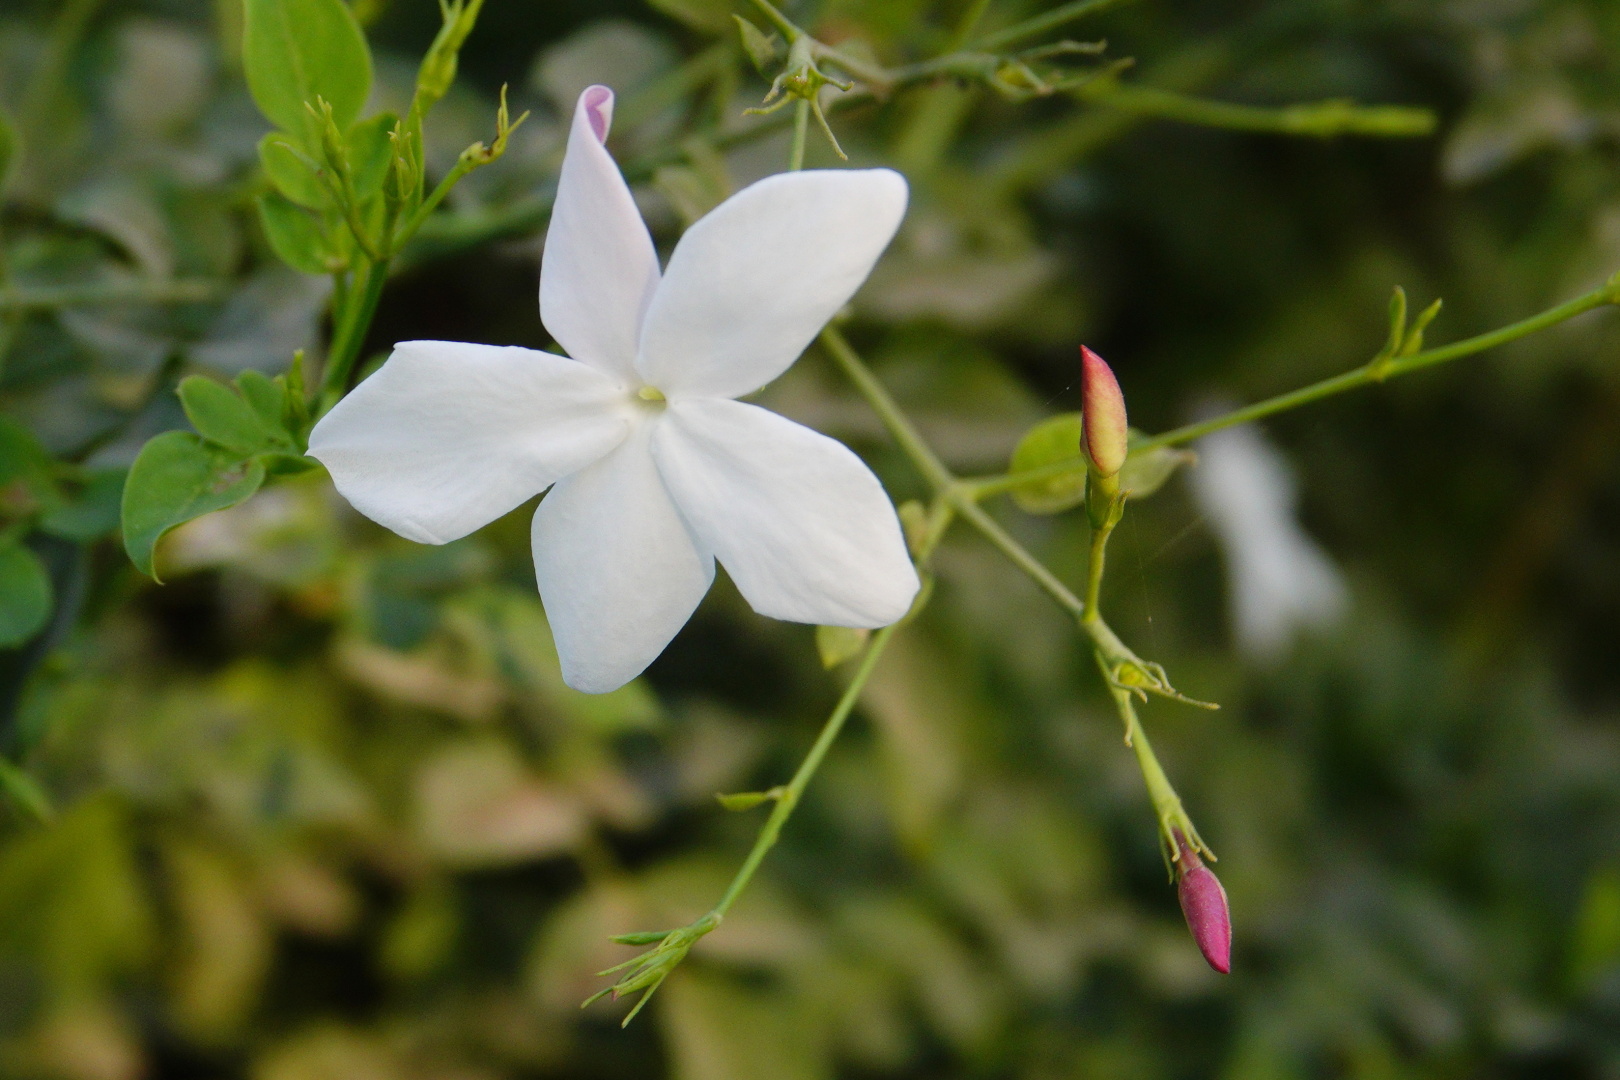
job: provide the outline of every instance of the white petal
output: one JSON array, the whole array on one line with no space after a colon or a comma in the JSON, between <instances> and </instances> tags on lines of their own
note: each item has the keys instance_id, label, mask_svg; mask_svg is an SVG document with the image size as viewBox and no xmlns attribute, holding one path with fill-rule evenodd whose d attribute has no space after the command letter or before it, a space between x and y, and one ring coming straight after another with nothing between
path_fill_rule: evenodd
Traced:
<instances>
[{"instance_id":1,"label":"white petal","mask_svg":"<svg viewBox=\"0 0 1620 1080\"><path fill-rule=\"evenodd\" d=\"M643 317L660 278L655 248L620 171L603 144L611 122L614 94L606 86L588 87L578 99L544 248L540 284L540 316L548 331L571 356L611 374L631 387L639 382L633 365Z\"/></svg>"},{"instance_id":2,"label":"white petal","mask_svg":"<svg viewBox=\"0 0 1620 1080\"><path fill-rule=\"evenodd\" d=\"M894 509L878 480L854 453L834 440L757 407L723 399L673 400L653 433L653 455L674 499L701 545L713 551L753 608L761 614L791 621L860 627L886 626L905 615L919 586Z\"/></svg>"},{"instance_id":3,"label":"white petal","mask_svg":"<svg viewBox=\"0 0 1620 1080\"><path fill-rule=\"evenodd\" d=\"M557 485L542 502L533 522L533 549L539 589L558 650L564 682L578 690L598 694L616 689L640 674L684 625L713 582L714 559L698 548L672 502L648 451L648 435L660 422L643 423L614 453Z\"/></svg>"},{"instance_id":4,"label":"white petal","mask_svg":"<svg viewBox=\"0 0 1620 1080\"><path fill-rule=\"evenodd\" d=\"M336 405L311 431L309 452L326 466L339 490L362 514L410 539L434 545L454 540L505 514L561 478L598 459L622 442L634 418L622 389L612 379L577 361L534 350L451 342L417 341L399 344L384 365Z\"/></svg>"},{"instance_id":5,"label":"white petal","mask_svg":"<svg viewBox=\"0 0 1620 1080\"><path fill-rule=\"evenodd\" d=\"M637 364L645 381L671 395L735 397L756 390L782 373L857 290L896 231L907 205L907 185L897 172L879 169L799 172L773 175L739 192L691 227L678 243L645 320Z\"/></svg>"}]
</instances>

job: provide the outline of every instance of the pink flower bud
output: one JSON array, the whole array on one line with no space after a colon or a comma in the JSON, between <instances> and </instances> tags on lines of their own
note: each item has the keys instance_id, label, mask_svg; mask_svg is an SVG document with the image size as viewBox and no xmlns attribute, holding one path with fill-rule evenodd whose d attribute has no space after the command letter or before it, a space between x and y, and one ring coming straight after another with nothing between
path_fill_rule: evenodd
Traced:
<instances>
[{"instance_id":1,"label":"pink flower bud","mask_svg":"<svg viewBox=\"0 0 1620 1080\"><path fill-rule=\"evenodd\" d=\"M1187 924L1205 959L1213 969L1222 974L1229 973L1232 935L1229 908L1225 891L1218 879L1207 867L1179 830L1172 830L1179 854L1176 870L1178 895Z\"/></svg>"},{"instance_id":2,"label":"pink flower bud","mask_svg":"<svg viewBox=\"0 0 1620 1080\"><path fill-rule=\"evenodd\" d=\"M1081 346L1083 436L1086 454L1097 473L1103 476L1113 476L1123 466L1128 452L1126 411L1123 397L1116 379L1108 364L1089 347Z\"/></svg>"}]
</instances>

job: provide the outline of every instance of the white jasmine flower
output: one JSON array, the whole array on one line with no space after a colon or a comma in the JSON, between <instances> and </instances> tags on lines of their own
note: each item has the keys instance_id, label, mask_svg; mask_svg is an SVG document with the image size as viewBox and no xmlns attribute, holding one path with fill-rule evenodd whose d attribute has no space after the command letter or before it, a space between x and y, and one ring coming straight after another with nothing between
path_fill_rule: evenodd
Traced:
<instances>
[{"instance_id":1,"label":"white jasmine flower","mask_svg":"<svg viewBox=\"0 0 1620 1080\"><path fill-rule=\"evenodd\" d=\"M1240 650L1258 661L1269 662L1280 658L1300 629L1336 622L1346 608L1346 590L1337 567L1295 520L1295 485L1288 463L1253 426L1240 426L1213 433L1198 442L1199 466L1190 473L1195 496L1220 541L1227 564L1233 623Z\"/></svg>"},{"instance_id":2,"label":"white jasmine flower","mask_svg":"<svg viewBox=\"0 0 1620 1080\"><path fill-rule=\"evenodd\" d=\"M363 514L412 540L439 545L468 534L549 487L531 529L536 574L568 684L589 693L611 691L641 673L686 622L712 583L717 558L756 612L789 621L858 627L885 626L904 615L919 587L893 507L871 471L844 445L765 410L735 400L780 376L863 281L900 224L908 197L904 179L891 170L797 172L769 177L738 193L687 230L663 273L630 192L604 145L614 101L610 89L593 85L578 100L545 247L540 286L541 321L572 358L521 348L425 341L400 343L385 364L332 409L310 434L310 453L326 465L339 491Z\"/></svg>"}]
</instances>

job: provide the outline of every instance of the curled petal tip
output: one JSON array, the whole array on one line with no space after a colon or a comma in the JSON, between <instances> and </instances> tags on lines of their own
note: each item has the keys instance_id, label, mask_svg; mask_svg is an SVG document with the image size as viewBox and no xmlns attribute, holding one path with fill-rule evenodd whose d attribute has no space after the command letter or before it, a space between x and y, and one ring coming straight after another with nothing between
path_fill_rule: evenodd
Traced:
<instances>
[{"instance_id":1,"label":"curled petal tip","mask_svg":"<svg viewBox=\"0 0 1620 1080\"><path fill-rule=\"evenodd\" d=\"M1213 969L1222 974L1229 974L1232 935L1228 900L1223 886L1178 830L1174 833L1179 855L1176 871L1178 896L1187 924L1203 956Z\"/></svg>"},{"instance_id":2,"label":"curled petal tip","mask_svg":"<svg viewBox=\"0 0 1620 1080\"><path fill-rule=\"evenodd\" d=\"M1081 346L1083 435L1086 453L1096 471L1103 476L1113 476L1123 466L1128 452L1125 403L1117 381L1109 365L1089 347Z\"/></svg>"},{"instance_id":3,"label":"curled petal tip","mask_svg":"<svg viewBox=\"0 0 1620 1080\"><path fill-rule=\"evenodd\" d=\"M611 124L614 100L614 93L609 87L597 84L586 88L582 93L580 101L592 129L598 140L605 143Z\"/></svg>"}]
</instances>

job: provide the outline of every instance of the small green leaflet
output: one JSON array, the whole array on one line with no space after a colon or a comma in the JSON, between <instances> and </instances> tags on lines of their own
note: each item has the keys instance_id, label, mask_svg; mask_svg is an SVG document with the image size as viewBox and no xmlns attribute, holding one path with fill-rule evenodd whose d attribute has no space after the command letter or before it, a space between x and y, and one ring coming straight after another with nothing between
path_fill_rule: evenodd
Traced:
<instances>
[{"instance_id":1,"label":"small green leaflet","mask_svg":"<svg viewBox=\"0 0 1620 1080\"><path fill-rule=\"evenodd\" d=\"M319 130L305 105L313 106L318 98L330 103L337 126L344 131L356 120L368 96L373 78L370 52L358 23L343 0L245 0L243 61L250 92L264 116L308 148L319 147Z\"/></svg>"},{"instance_id":2,"label":"small green leaflet","mask_svg":"<svg viewBox=\"0 0 1620 1080\"><path fill-rule=\"evenodd\" d=\"M1079 451L1083 425L1080 412L1059 414L1039 423L1025 434L1012 456L1009 468L1013 473L1051 468L1053 476L1016 487L1010 493L1018 507L1032 514L1055 514L1079 505L1085 498L1087 466ZM1133 499L1143 499L1157 492L1179 467L1196 462L1195 453L1163 446L1144 451L1137 448L1149 437L1134 428L1129 430L1130 454L1119 475L1120 489Z\"/></svg>"},{"instance_id":3,"label":"small green leaflet","mask_svg":"<svg viewBox=\"0 0 1620 1080\"><path fill-rule=\"evenodd\" d=\"M239 504L258 490L266 477L265 463L211 444L191 432L171 431L153 438L142 449L130 471L123 493L121 510L126 551L138 569L158 581L153 564L156 545L168 530L207 513Z\"/></svg>"}]
</instances>

